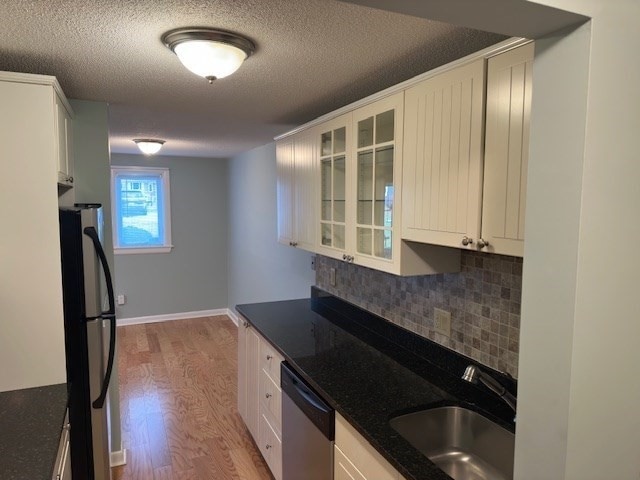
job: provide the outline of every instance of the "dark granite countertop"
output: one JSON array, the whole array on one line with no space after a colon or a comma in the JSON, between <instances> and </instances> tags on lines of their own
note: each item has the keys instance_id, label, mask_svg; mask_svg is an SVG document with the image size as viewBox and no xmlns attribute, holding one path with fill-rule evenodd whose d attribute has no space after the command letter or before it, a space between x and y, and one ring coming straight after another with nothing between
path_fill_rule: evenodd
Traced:
<instances>
[{"instance_id":1,"label":"dark granite countertop","mask_svg":"<svg viewBox=\"0 0 640 480\"><path fill-rule=\"evenodd\" d=\"M0 479L5 480L49 480L52 475L67 405L67 384L60 384L48 386L24 389L0 393L0 459Z\"/></svg>"},{"instance_id":2,"label":"dark granite countertop","mask_svg":"<svg viewBox=\"0 0 640 480\"><path fill-rule=\"evenodd\" d=\"M240 305L236 308L265 338L274 345L297 372L346 419L408 480L451 480L446 474L420 453L389 426L389 419L400 414L423 409L427 406L461 404L478 411L510 430L514 432L513 413L497 397L460 379L465 366L476 362L401 328L312 286L312 299L307 299ZM512 380L484 367L508 385Z\"/></svg>"}]
</instances>

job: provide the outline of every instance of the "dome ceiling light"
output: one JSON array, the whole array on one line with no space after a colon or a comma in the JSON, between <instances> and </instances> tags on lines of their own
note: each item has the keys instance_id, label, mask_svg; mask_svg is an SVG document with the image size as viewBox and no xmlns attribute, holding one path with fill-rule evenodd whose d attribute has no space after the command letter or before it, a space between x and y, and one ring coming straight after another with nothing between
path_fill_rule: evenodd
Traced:
<instances>
[{"instance_id":1,"label":"dome ceiling light","mask_svg":"<svg viewBox=\"0 0 640 480\"><path fill-rule=\"evenodd\" d=\"M255 51L255 44L249 40L233 33L220 30L204 28L193 28L189 27L172 30L164 34L161 39L164 44L176 54L184 66L192 72L207 79L211 85L215 79L223 78L233 73L241 66L242 62Z\"/></svg>"},{"instance_id":2,"label":"dome ceiling light","mask_svg":"<svg viewBox=\"0 0 640 480\"><path fill-rule=\"evenodd\" d=\"M165 142L164 140L152 139L134 139L133 141L135 142L141 152L146 155L153 155L159 152Z\"/></svg>"}]
</instances>

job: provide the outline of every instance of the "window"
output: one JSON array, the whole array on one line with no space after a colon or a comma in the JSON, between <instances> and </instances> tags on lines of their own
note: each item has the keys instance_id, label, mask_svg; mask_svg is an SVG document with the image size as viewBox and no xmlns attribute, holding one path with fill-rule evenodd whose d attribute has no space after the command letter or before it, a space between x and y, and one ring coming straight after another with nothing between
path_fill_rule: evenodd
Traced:
<instances>
[{"instance_id":1,"label":"window","mask_svg":"<svg viewBox=\"0 0 640 480\"><path fill-rule=\"evenodd\" d=\"M116 254L145 253L165 253L171 251L169 170L164 168L128 167L114 167L111 171L112 205L114 230L114 250Z\"/></svg>"}]
</instances>

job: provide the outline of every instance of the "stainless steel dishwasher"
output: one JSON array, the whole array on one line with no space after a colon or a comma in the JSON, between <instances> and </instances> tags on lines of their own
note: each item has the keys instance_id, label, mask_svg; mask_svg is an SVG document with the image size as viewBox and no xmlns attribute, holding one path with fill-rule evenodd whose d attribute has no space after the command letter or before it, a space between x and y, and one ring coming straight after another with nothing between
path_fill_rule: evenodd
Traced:
<instances>
[{"instance_id":1,"label":"stainless steel dishwasher","mask_svg":"<svg viewBox=\"0 0 640 480\"><path fill-rule=\"evenodd\" d=\"M282 480L333 480L333 452L335 425L335 417L334 410L284 361L281 365L282 412Z\"/></svg>"}]
</instances>

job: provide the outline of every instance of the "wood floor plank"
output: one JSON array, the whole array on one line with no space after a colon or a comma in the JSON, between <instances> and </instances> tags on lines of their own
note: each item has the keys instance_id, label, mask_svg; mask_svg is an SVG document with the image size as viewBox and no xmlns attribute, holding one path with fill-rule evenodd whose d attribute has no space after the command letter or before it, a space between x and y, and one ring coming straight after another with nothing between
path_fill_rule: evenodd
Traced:
<instances>
[{"instance_id":1,"label":"wood floor plank","mask_svg":"<svg viewBox=\"0 0 640 480\"><path fill-rule=\"evenodd\" d=\"M124 326L118 328L121 408L124 447L129 450L127 465L113 469L113 480L273 480L272 476L237 411L237 327L225 316L138 325Z\"/></svg>"}]
</instances>

